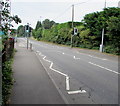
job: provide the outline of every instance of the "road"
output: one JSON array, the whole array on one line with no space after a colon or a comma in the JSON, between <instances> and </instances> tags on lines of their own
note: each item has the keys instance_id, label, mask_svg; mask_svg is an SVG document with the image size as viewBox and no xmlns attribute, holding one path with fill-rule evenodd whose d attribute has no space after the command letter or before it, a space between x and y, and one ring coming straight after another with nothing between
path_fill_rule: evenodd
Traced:
<instances>
[{"instance_id":1,"label":"road","mask_svg":"<svg viewBox=\"0 0 120 106\"><path fill-rule=\"evenodd\" d=\"M59 91L65 100L70 103L89 104L89 103L98 104L118 104L118 75L120 74L118 71L118 60L117 56L113 56L105 54L99 53L94 54L94 52L92 53L93 52L89 50L79 49L72 49L69 47L62 46L56 45L50 43L40 42L33 40L29 40L29 43L32 43L33 49L33 50L36 54L42 64L51 78L56 87L59 88ZM19 38L20 42L21 40L20 46L26 47L26 38Z\"/></svg>"}]
</instances>

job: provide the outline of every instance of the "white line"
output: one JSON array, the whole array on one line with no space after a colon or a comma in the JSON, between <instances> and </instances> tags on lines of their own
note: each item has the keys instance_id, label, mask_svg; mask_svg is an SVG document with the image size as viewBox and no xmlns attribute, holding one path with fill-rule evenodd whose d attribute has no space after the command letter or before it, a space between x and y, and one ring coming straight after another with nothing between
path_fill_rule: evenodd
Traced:
<instances>
[{"instance_id":1,"label":"white line","mask_svg":"<svg viewBox=\"0 0 120 106\"><path fill-rule=\"evenodd\" d=\"M49 68L54 71L66 77L69 76L59 71L52 68L53 64L53 62L52 62Z\"/></svg>"},{"instance_id":2,"label":"white line","mask_svg":"<svg viewBox=\"0 0 120 106\"><path fill-rule=\"evenodd\" d=\"M97 57L90 55L84 53L76 52L77 53L88 56L94 58L102 60L108 60L106 59Z\"/></svg>"},{"instance_id":3,"label":"white line","mask_svg":"<svg viewBox=\"0 0 120 106\"><path fill-rule=\"evenodd\" d=\"M86 91L84 90L79 90L75 91L68 91L68 94L75 94L82 93L86 93Z\"/></svg>"},{"instance_id":4,"label":"white line","mask_svg":"<svg viewBox=\"0 0 120 106\"><path fill-rule=\"evenodd\" d=\"M80 59L81 58L76 58L75 56L72 58L76 59Z\"/></svg>"},{"instance_id":5,"label":"white line","mask_svg":"<svg viewBox=\"0 0 120 106\"><path fill-rule=\"evenodd\" d=\"M96 57L91 55L87 55L93 58L95 58L103 60L107 60L107 59Z\"/></svg>"},{"instance_id":6,"label":"white line","mask_svg":"<svg viewBox=\"0 0 120 106\"><path fill-rule=\"evenodd\" d=\"M49 68L55 72L56 72L66 77L66 90L70 90L69 82L69 78L68 75L65 74L59 71L52 68L53 64L54 63L48 60L44 58L46 58L46 56L45 56L40 53L38 54L42 56L43 56L43 60L44 60L51 63L49 67Z\"/></svg>"},{"instance_id":7,"label":"white line","mask_svg":"<svg viewBox=\"0 0 120 106\"><path fill-rule=\"evenodd\" d=\"M74 58L75 60L75 55Z\"/></svg>"},{"instance_id":8,"label":"white line","mask_svg":"<svg viewBox=\"0 0 120 106\"><path fill-rule=\"evenodd\" d=\"M53 64L53 62L52 62L49 68L54 71L66 77L66 90L70 90L69 82L69 78L68 75L65 74L59 71L52 68Z\"/></svg>"},{"instance_id":9,"label":"white line","mask_svg":"<svg viewBox=\"0 0 120 106\"><path fill-rule=\"evenodd\" d=\"M68 75L66 78L66 90L70 90L70 89L69 80L70 82Z\"/></svg>"},{"instance_id":10,"label":"white line","mask_svg":"<svg viewBox=\"0 0 120 106\"><path fill-rule=\"evenodd\" d=\"M66 80L66 90L70 90L70 80L67 74L65 74L53 68L52 69L53 63L53 62L49 60L47 60L45 55L41 55L43 54L39 52L39 55L43 56L43 60L44 60L51 63L49 67L49 68L55 72L56 72L64 76L65 76ZM86 93L86 91L84 90L80 90L76 91L69 91L68 94L73 94L82 93Z\"/></svg>"},{"instance_id":11,"label":"white line","mask_svg":"<svg viewBox=\"0 0 120 106\"><path fill-rule=\"evenodd\" d=\"M40 52L39 55L43 56L43 60L44 60L51 63L49 68L54 71L66 77L69 76L59 71L52 68L53 64L53 62L44 58L46 58L46 56L41 54Z\"/></svg>"},{"instance_id":12,"label":"white line","mask_svg":"<svg viewBox=\"0 0 120 106\"><path fill-rule=\"evenodd\" d=\"M38 59L46 71L51 80L55 86L61 96L67 105L68 104L69 104L68 100L66 98L60 90L57 85L53 79L50 75L50 74L47 69L39 58ZM38 57L36 53L35 53L37 57Z\"/></svg>"},{"instance_id":13,"label":"white line","mask_svg":"<svg viewBox=\"0 0 120 106\"><path fill-rule=\"evenodd\" d=\"M46 61L51 63L51 61L50 61L46 59L45 60L46 56L45 56L42 58Z\"/></svg>"},{"instance_id":14,"label":"white line","mask_svg":"<svg viewBox=\"0 0 120 106\"><path fill-rule=\"evenodd\" d=\"M120 73L117 72L112 70L99 65L95 64L91 62L88 62L91 64L99 67L107 70L116 74L120 74Z\"/></svg>"}]
</instances>

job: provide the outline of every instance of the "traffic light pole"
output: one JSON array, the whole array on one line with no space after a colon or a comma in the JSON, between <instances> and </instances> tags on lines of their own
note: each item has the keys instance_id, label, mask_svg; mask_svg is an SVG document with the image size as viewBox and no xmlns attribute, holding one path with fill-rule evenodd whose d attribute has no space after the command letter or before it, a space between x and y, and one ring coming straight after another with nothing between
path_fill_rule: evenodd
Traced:
<instances>
[{"instance_id":1,"label":"traffic light pole","mask_svg":"<svg viewBox=\"0 0 120 106\"><path fill-rule=\"evenodd\" d=\"M72 28L74 32L74 5L72 5ZM73 35L71 33L71 49L73 46Z\"/></svg>"},{"instance_id":2,"label":"traffic light pole","mask_svg":"<svg viewBox=\"0 0 120 106\"><path fill-rule=\"evenodd\" d=\"M27 23L28 27L27 34L27 48L28 50L29 42L29 38L28 40L29 32L29 23Z\"/></svg>"},{"instance_id":3,"label":"traffic light pole","mask_svg":"<svg viewBox=\"0 0 120 106\"><path fill-rule=\"evenodd\" d=\"M29 41L28 38L28 31L27 33L27 50L28 48Z\"/></svg>"}]
</instances>

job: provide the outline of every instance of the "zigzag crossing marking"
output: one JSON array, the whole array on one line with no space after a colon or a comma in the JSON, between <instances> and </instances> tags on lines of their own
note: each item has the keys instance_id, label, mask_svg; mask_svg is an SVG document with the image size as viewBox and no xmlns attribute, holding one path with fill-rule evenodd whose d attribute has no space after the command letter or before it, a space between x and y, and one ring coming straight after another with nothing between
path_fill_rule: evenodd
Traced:
<instances>
[{"instance_id":1,"label":"zigzag crossing marking","mask_svg":"<svg viewBox=\"0 0 120 106\"><path fill-rule=\"evenodd\" d=\"M66 89L68 94L75 94L82 93L86 93L86 91L84 90L82 90L70 91L70 79L68 75L61 72L53 68L53 62L49 60L47 60L45 55L44 55L39 51L35 51L38 53L40 53L38 54L44 58L42 59L50 63L51 63L49 67L49 68L55 72L56 72L64 76L65 76L66 80ZM64 53L63 52L63 54L64 54ZM74 56L74 58L75 58L75 57Z\"/></svg>"}]
</instances>

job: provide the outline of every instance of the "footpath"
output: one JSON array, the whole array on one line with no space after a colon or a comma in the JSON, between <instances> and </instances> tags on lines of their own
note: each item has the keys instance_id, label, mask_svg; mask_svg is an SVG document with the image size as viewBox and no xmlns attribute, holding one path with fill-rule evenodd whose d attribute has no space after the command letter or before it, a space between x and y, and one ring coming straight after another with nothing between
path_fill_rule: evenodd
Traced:
<instances>
[{"instance_id":1,"label":"footpath","mask_svg":"<svg viewBox=\"0 0 120 106\"><path fill-rule=\"evenodd\" d=\"M16 49L17 51L15 54L13 68L13 75L15 82L13 86L12 93L10 99L10 104L65 104L63 99L62 98L51 80L46 71L38 59L35 53L31 51L26 49L25 47L21 47L17 44L19 44L19 41L16 45Z\"/></svg>"}]
</instances>

